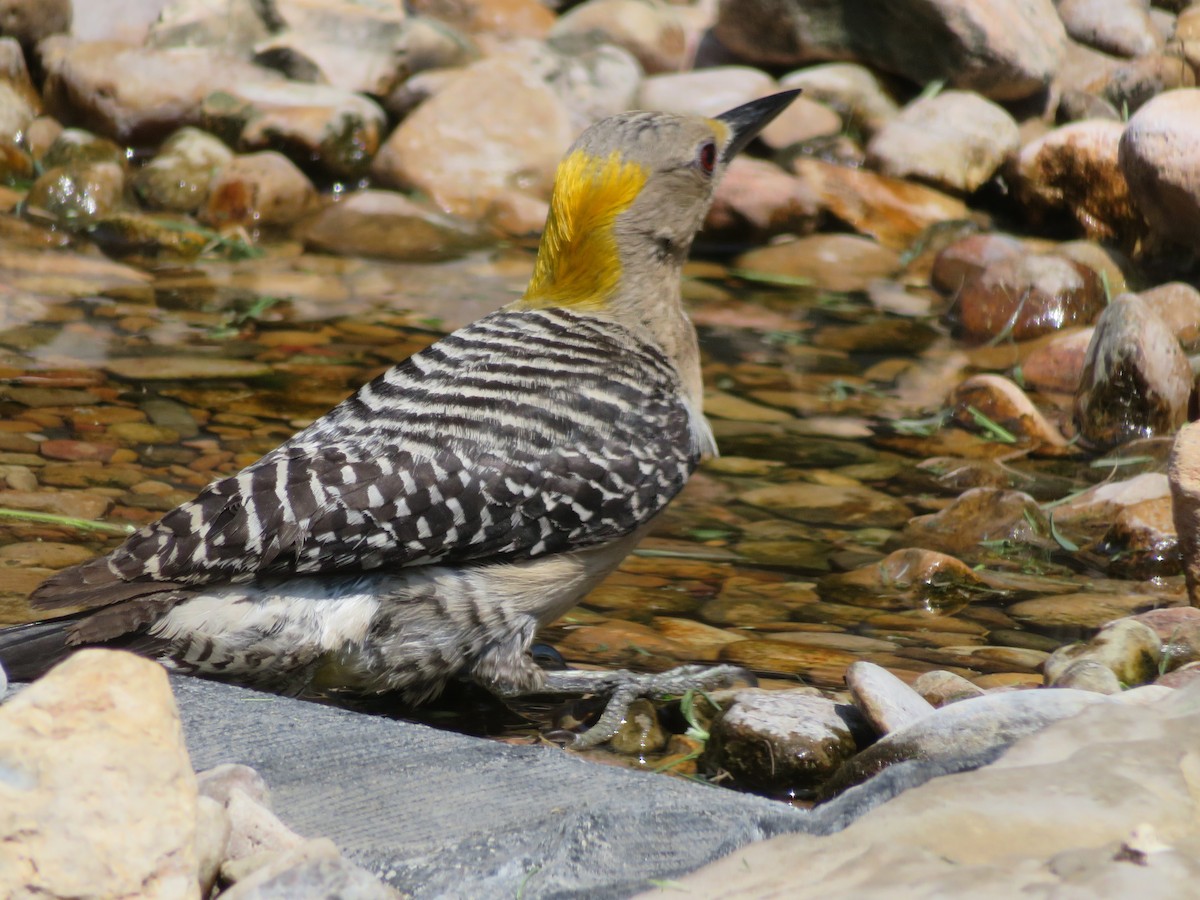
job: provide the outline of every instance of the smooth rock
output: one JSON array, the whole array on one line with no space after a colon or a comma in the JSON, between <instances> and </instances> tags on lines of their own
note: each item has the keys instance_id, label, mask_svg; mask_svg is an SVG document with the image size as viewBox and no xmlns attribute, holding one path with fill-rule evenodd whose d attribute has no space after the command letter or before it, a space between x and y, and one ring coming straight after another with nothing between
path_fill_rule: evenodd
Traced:
<instances>
[{"instance_id":1,"label":"smooth rock","mask_svg":"<svg viewBox=\"0 0 1200 900\"><path fill-rule=\"evenodd\" d=\"M124 144L153 142L185 125L200 124L200 104L209 93L279 78L276 74L206 48L176 48L164 50L135 47L115 42L58 42L42 54L46 72L44 92L49 109L61 118L80 122L83 126Z\"/></svg>"},{"instance_id":2,"label":"smooth rock","mask_svg":"<svg viewBox=\"0 0 1200 900\"><path fill-rule=\"evenodd\" d=\"M218 169L233 158L233 153L224 143L207 133L194 128L183 128L171 135L163 144L158 154L134 174L132 181L133 189L143 204L152 209L161 209L184 213L193 213L202 206L208 196L210 185Z\"/></svg>"},{"instance_id":3,"label":"smooth rock","mask_svg":"<svg viewBox=\"0 0 1200 900\"><path fill-rule=\"evenodd\" d=\"M1120 138L1119 163L1135 205L1156 232L1196 250L1200 248L1200 89L1170 91L1154 98L1131 117Z\"/></svg>"},{"instance_id":4,"label":"smooth rock","mask_svg":"<svg viewBox=\"0 0 1200 900\"><path fill-rule=\"evenodd\" d=\"M894 527L906 523L911 514L907 506L889 495L866 487L850 486L841 487L818 484L796 482L751 490L738 497L741 502L777 513L797 521L813 523L835 524L841 527Z\"/></svg>"},{"instance_id":5,"label":"smooth rock","mask_svg":"<svg viewBox=\"0 0 1200 900\"><path fill-rule=\"evenodd\" d=\"M1047 85L1063 56L1066 34L1050 0L1024 0L1001 11L958 0L912 0L873 16L855 15L838 3L816 5L794 0L767 3L763 0L722 0L714 34L727 48L748 61L769 66L790 66L833 59L864 59L874 66L920 84L941 80L953 87L973 90L994 99L1013 100L1029 96Z\"/></svg>"},{"instance_id":6,"label":"smooth rock","mask_svg":"<svg viewBox=\"0 0 1200 900\"><path fill-rule=\"evenodd\" d=\"M1103 537L1102 550L1110 556L1108 571L1111 576L1136 579L1164 578L1179 574L1181 568L1177 534L1174 526L1172 502L1168 496L1126 506L1120 510Z\"/></svg>"},{"instance_id":7,"label":"smooth rock","mask_svg":"<svg viewBox=\"0 0 1200 900\"><path fill-rule=\"evenodd\" d=\"M997 375L983 374L970 377L955 388L948 399L955 421L965 428L988 435L994 434L986 423L980 421L980 415L1005 429L1015 439L1012 443L1047 450L1067 448L1067 440L1045 417L1022 390L1010 380Z\"/></svg>"},{"instance_id":8,"label":"smooth rock","mask_svg":"<svg viewBox=\"0 0 1200 900\"><path fill-rule=\"evenodd\" d=\"M934 549L968 561L990 554L983 542L1005 542L1017 548L1021 546L1047 548L1058 546L1049 537L1049 525L1044 513L1034 499L1023 492L981 487L968 490L940 512L912 518L903 533L903 539L911 545Z\"/></svg>"},{"instance_id":9,"label":"smooth rock","mask_svg":"<svg viewBox=\"0 0 1200 900\"><path fill-rule=\"evenodd\" d=\"M255 61L262 65L286 71L298 62L312 66L319 75L315 80L348 91L384 97L404 77L402 43L406 23L403 10L397 5L348 2L294 2L275 4L274 17L283 28L272 35L265 35L254 43ZM228 20L228 12L220 18Z\"/></svg>"},{"instance_id":10,"label":"smooth rock","mask_svg":"<svg viewBox=\"0 0 1200 900\"><path fill-rule=\"evenodd\" d=\"M1040 216L1066 216L1074 219L1087 237L1097 240L1131 243L1143 232L1143 226L1124 170L1126 164L1117 162L1126 126L1120 121L1088 120L1062 126L1024 145L1017 159L1018 193L1024 203Z\"/></svg>"},{"instance_id":11,"label":"smooth rock","mask_svg":"<svg viewBox=\"0 0 1200 900\"><path fill-rule=\"evenodd\" d=\"M720 66L701 70L654 75L644 78L637 92L636 108L671 112L686 115L712 116L780 90L775 80L759 69L743 66Z\"/></svg>"},{"instance_id":12,"label":"smooth rock","mask_svg":"<svg viewBox=\"0 0 1200 900\"><path fill-rule=\"evenodd\" d=\"M226 850L226 861L236 861L267 851L276 853L298 847L304 842L304 838L292 831L268 809L239 787L234 785L229 791L224 807L228 814L231 825L231 831Z\"/></svg>"},{"instance_id":13,"label":"smooth rock","mask_svg":"<svg viewBox=\"0 0 1200 900\"><path fill-rule=\"evenodd\" d=\"M255 378L270 374L272 370L269 365L252 360L226 359L218 357L188 356L175 355L160 357L113 357L104 362L103 368L114 376L132 381L151 380L177 380L238 379Z\"/></svg>"},{"instance_id":14,"label":"smooth rock","mask_svg":"<svg viewBox=\"0 0 1200 900\"><path fill-rule=\"evenodd\" d=\"M875 729L882 735L902 729L935 712L935 708L915 690L882 667L866 661L860 661L849 665L846 674L846 682L856 705Z\"/></svg>"},{"instance_id":15,"label":"smooth rock","mask_svg":"<svg viewBox=\"0 0 1200 900\"><path fill-rule=\"evenodd\" d=\"M1089 659L1107 666L1121 683L1131 687L1151 682L1160 674L1161 642L1154 630L1147 625L1132 618L1121 618L1107 624L1086 643L1069 645L1056 650L1045 663L1044 672L1048 684L1056 682L1076 660Z\"/></svg>"},{"instance_id":16,"label":"smooth rock","mask_svg":"<svg viewBox=\"0 0 1200 900\"><path fill-rule=\"evenodd\" d=\"M950 90L912 103L883 125L874 135L866 148L868 162L886 175L923 181L954 192L971 193L987 182L1009 155L1018 149L1019 139L1017 124L1003 108L972 92Z\"/></svg>"},{"instance_id":17,"label":"smooth rock","mask_svg":"<svg viewBox=\"0 0 1200 900\"><path fill-rule=\"evenodd\" d=\"M423 261L452 258L480 245L481 237L478 231L467 223L423 206L398 193L374 190L352 192L336 203L326 206L303 227L303 236L306 244L316 249L348 256L367 256L386 259Z\"/></svg>"},{"instance_id":18,"label":"smooth rock","mask_svg":"<svg viewBox=\"0 0 1200 900\"><path fill-rule=\"evenodd\" d=\"M868 135L874 134L888 121L898 114L899 106L875 73L865 66L855 63L826 63L797 70L782 77L778 82L781 89L801 89L806 97L834 110L849 129L860 129Z\"/></svg>"},{"instance_id":19,"label":"smooth rock","mask_svg":"<svg viewBox=\"0 0 1200 900\"><path fill-rule=\"evenodd\" d=\"M1093 327L1066 329L1052 336L1049 341L1034 348L1020 364L1021 383L1032 389L1041 392L1058 393L1074 395L1082 377L1088 347L1094 332Z\"/></svg>"},{"instance_id":20,"label":"smooth rock","mask_svg":"<svg viewBox=\"0 0 1200 900\"><path fill-rule=\"evenodd\" d=\"M316 166L335 178L354 178L363 176L380 146L386 126L386 114L375 102L357 93L327 85L292 82L267 82L261 81L214 89L203 101L200 112L205 128L241 151L273 150L282 153L301 165Z\"/></svg>"},{"instance_id":21,"label":"smooth rock","mask_svg":"<svg viewBox=\"0 0 1200 900\"><path fill-rule=\"evenodd\" d=\"M1188 896L1199 876L1194 746L1200 738L1200 716L1178 707L1195 702L1195 691L1146 706L1131 707L1099 697L1077 716L1053 724L1017 742L1000 761L974 772L934 779L877 808L833 836L786 835L736 850L723 860L673 882L680 894L704 900L784 896L798 900L895 900L900 878L907 895L926 898L1072 896L1118 900L1135 896ZM670 895L659 890L642 898Z\"/></svg>"},{"instance_id":22,"label":"smooth rock","mask_svg":"<svg viewBox=\"0 0 1200 900\"><path fill-rule=\"evenodd\" d=\"M1006 613L1019 622L1041 629L1095 629L1112 620L1141 613L1168 605L1164 599L1154 594L1128 592L1118 593L1080 592L1035 598L1018 602L1006 607Z\"/></svg>"},{"instance_id":23,"label":"smooth rock","mask_svg":"<svg viewBox=\"0 0 1200 900\"><path fill-rule=\"evenodd\" d=\"M516 183L535 197L548 198L559 161L575 136L567 110L560 97L535 74L507 59L488 59L472 65L407 117L385 142L374 162L373 174L387 185L424 192L443 210L474 220L484 216L492 199ZM483 117L479 110L493 110Z\"/></svg>"},{"instance_id":24,"label":"smooth rock","mask_svg":"<svg viewBox=\"0 0 1200 900\"><path fill-rule=\"evenodd\" d=\"M916 548L896 550L878 562L847 572L826 576L818 582L818 591L823 599L878 609L921 609L938 613L949 614L965 606L978 596L983 584L972 569L953 557L933 551Z\"/></svg>"},{"instance_id":25,"label":"smooth rock","mask_svg":"<svg viewBox=\"0 0 1200 900\"><path fill-rule=\"evenodd\" d=\"M316 192L311 181L283 154L273 151L234 156L218 169L209 187L208 196L198 217L214 227L239 226L254 228L292 225L315 202Z\"/></svg>"},{"instance_id":26,"label":"smooth rock","mask_svg":"<svg viewBox=\"0 0 1200 900\"><path fill-rule=\"evenodd\" d=\"M1077 41L1107 53L1128 57L1142 56L1157 50L1163 42L1149 14L1149 3L1138 0L1059 0L1057 9L1068 34Z\"/></svg>"},{"instance_id":27,"label":"smooth rock","mask_svg":"<svg viewBox=\"0 0 1200 900\"><path fill-rule=\"evenodd\" d=\"M559 17L549 32L550 39L557 40L579 36L588 38L598 43L609 43L630 51L649 75L680 71L685 67L686 35L683 20L674 6L666 3L637 0L587 0Z\"/></svg>"},{"instance_id":28,"label":"smooth rock","mask_svg":"<svg viewBox=\"0 0 1200 900\"><path fill-rule=\"evenodd\" d=\"M842 234L818 234L749 251L736 259L737 268L760 274L806 279L834 291L864 290L872 280L893 274L899 266L899 258L895 252L867 238Z\"/></svg>"},{"instance_id":29,"label":"smooth rock","mask_svg":"<svg viewBox=\"0 0 1200 900\"><path fill-rule=\"evenodd\" d=\"M660 723L653 703L643 698L638 698L628 707L619 729L607 742L607 747L618 754L642 758L647 754L660 753L665 747L669 736Z\"/></svg>"},{"instance_id":30,"label":"smooth rock","mask_svg":"<svg viewBox=\"0 0 1200 900\"><path fill-rule=\"evenodd\" d=\"M176 706L164 670L157 664L122 651L88 649L80 651L0 708L0 825L4 853L0 860L0 883L15 896L74 897L196 897L198 866L196 855L197 793Z\"/></svg>"},{"instance_id":31,"label":"smooth rock","mask_svg":"<svg viewBox=\"0 0 1200 900\"><path fill-rule=\"evenodd\" d=\"M1126 118L1137 112L1149 101L1161 95L1196 86L1198 81L1195 68L1186 59L1182 60L1177 56L1164 53L1155 53L1129 61L1115 69L1102 89L1104 98Z\"/></svg>"},{"instance_id":32,"label":"smooth rock","mask_svg":"<svg viewBox=\"0 0 1200 900\"><path fill-rule=\"evenodd\" d=\"M191 0L166 0L161 12L150 27L145 43L154 48L185 47L211 47L244 59L253 54L255 44L268 38L273 28L284 24L279 13L288 11L296 4L273 4L269 9L250 0L225 0L219 3Z\"/></svg>"},{"instance_id":33,"label":"smooth rock","mask_svg":"<svg viewBox=\"0 0 1200 900\"><path fill-rule=\"evenodd\" d=\"M1098 320L1088 351L1074 407L1075 420L1084 440L1097 448L1109 448L1136 438L1171 435L1187 420L1187 410L1193 379L1190 365L1177 340L1165 324L1136 295L1122 294L1111 301Z\"/></svg>"},{"instance_id":34,"label":"smooth rock","mask_svg":"<svg viewBox=\"0 0 1200 900\"><path fill-rule=\"evenodd\" d=\"M751 690L738 691L726 708L712 724L701 765L711 773L721 769L729 772L740 786L780 792L811 789L829 777L858 747L856 736L864 734L864 724L855 708L804 692Z\"/></svg>"},{"instance_id":35,"label":"smooth rock","mask_svg":"<svg viewBox=\"0 0 1200 900\"><path fill-rule=\"evenodd\" d=\"M1077 657L1056 672L1052 679L1048 674L1045 681L1049 687L1084 690L1106 695L1119 694L1122 689L1120 681L1112 669L1099 660L1086 657ZM1056 658L1054 653L1048 663Z\"/></svg>"},{"instance_id":36,"label":"smooth rock","mask_svg":"<svg viewBox=\"0 0 1200 900\"><path fill-rule=\"evenodd\" d=\"M990 341L1004 335L1016 341L1028 340L1069 326L1090 324L1103 308L1105 299L1102 284L1092 269L1071 261L1048 255L1027 255L998 260L976 275L967 278L958 294L957 304L949 315L964 338L976 342Z\"/></svg>"},{"instance_id":37,"label":"smooth rock","mask_svg":"<svg viewBox=\"0 0 1200 900\"><path fill-rule=\"evenodd\" d=\"M1150 501L1169 500L1170 490L1166 474L1148 472L1126 479L1105 482L1087 489L1055 506L1051 512L1057 529L1076 538L1091 541L1099 540L1123 510Z\"/></svg>"},{"instance_id":38,"label":"smooth rock","mask_svg":"<svg viewBox=\"0 0 1200 900\"><path fill-rule=\"evenodd\" d=\"M761 242L781 234L805 235L816 229L820 211L819 200L808 184L767 161L738 155L732 160L716 190L715 197L704 224L704 237L735 239L742 242Z\"/></svg>"},{"instance_id":39,"label":"smooth rock","mask_svg":"<svg viewBox=\"0 0 1200 900\"><path fill-rule=\"evenodd\" d=\"M995 233L979 233L969 235L954 241L938 252L934 260L930 276L931 285L944 294L955 295L971 277L980 273L993 263L1019 257L1028 253L1025 245L1019 240L1007 234Z\"/></svg>"},{"instance_id":40,"label":"smooth rock","mask_svg":"<svg viewBox=\"0 0 1200 900\"><path fill-rule=\"evenodd\" d=\"M983 695L984 691L965 678L952 672L941 670L934 670L920 674L911 687L931 705L939 708L948 704Z\"/></svg>"},{"instance_id":41,"label":"smooth rock","mask_svg":"<svg viewBox=\"0 0 1200 900\"><path fill-rule=\"evenodd\" d=\"M820 198L822 206L838 219L847 223L856 231L876 238L883 246L899 252L905 251L932 226L945 222L968 219L971 213L962 201L932 188L885 176L860 168L853 168L816 159L797 157L792 165L795 172ZM838 283L849 282L848 275L829 274ZM817 237L838 238L843 236L830 234Z\"/></svg>"},{"instance_id":42,"label":"smooth rock","mask_svg":"<svg viewBox=\"0 0 1200 900\"><path fill-rule=\"evenodd\" d=\"M1165 283L1138 293L1145 305L1166 324L1187 352L1193 353L1200 349L1200 292L1190 284L1176 281Z\"/></svg>"},{"instance_id":43,"label":"smooth rock","mask_svg":"<svg viewBox=\"0 0 1200 900\"><path fill-rule=\"evenodd\" d=\"M822 796L829 797L863 781L891 765L910 759L945 760L974 755L993 748L1004 747L1057 721L1076 715L1089 705L1108 702L1104 696L1086 691L1048 688L1044 689L988 694L950 704L902 729L890 733L845 763L833 778L822 787Z\"/></svg>"},{"instance_id":44,"label":"smooth rock","mask_svg":"<svg viewBox=\"0 0 1200 900\"><path fill-rule=\"evenodd\" d=\"M57 224L69 227L81 227L116 210L123 201L124 185L124 174L120 166L113 163L85 163L76 165L54 167L42 173L30 188L25 201L26 216L47 216Z\"/></svg>"}]
</instances>

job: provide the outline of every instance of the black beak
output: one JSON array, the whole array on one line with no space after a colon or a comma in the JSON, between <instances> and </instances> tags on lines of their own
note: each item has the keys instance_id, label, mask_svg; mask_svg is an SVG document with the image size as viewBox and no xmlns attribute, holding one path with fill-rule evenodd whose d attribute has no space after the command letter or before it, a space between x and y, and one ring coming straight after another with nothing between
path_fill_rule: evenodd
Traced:
<instances>
[{"instance_id":1,"label":"black beak","mask_svg":"<svg viewBox=\"0 0 1200 900\"><path fill-rule=\"evenodd\" d=\"M756 135L782 112L802 91L798 89L782 92L744 104L714 117L731 128L732 136L722 152L722 162L727 163L738 153L747 146Z\"/></svg>"}]
</instances>

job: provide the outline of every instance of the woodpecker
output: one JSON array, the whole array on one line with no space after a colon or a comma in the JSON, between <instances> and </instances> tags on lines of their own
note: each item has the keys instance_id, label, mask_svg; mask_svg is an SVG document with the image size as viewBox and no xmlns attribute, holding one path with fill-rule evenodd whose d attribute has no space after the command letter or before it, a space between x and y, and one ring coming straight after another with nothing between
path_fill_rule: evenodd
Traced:
<instances>
[{"instance_id":1,"label":"woodpecker","mask_svg":"<svg viewBox=\"0 0 1200 900\"><path fill-rule=\"evenodd\" d=\"M86 608L65 618L15 628L0 634L0 660L16 678L33 676L78 646L113 643L153 656L171 668L297 695L323 691L396 692L413 705L434 698L451 678L466 677L504 698L550 690L606 692L614 699L599 723L576 742L582 746L611 737L626 703L639 693L674 693L692 682L713 685L731 677L730 667L686 667L651 676L620 672L544 672L528 652L538 629L563 615L619 564L716 443L703 416L697 336L681 302L681 269L728 162L800 92L789 91L754 101L712 118L635 110L604 119L584 131L559 165L533 275L523 298L449 335L381 375L279 447L138 531L108 555L52 575L29 598L35 609Z\"/></svg>"}]
</instances>

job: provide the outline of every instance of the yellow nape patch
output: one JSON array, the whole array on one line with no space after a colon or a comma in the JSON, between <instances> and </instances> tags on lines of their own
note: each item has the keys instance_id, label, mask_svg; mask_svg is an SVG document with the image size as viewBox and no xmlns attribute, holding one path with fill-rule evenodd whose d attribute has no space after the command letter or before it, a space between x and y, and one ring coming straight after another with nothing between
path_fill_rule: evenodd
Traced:
<instances>
[{"instance_id":1,"label":"yellow nape patch","mask_svg":"<svg viewBox=\"0 0 1200 900\"><path fill-rule=\"evenodd\" d=\"M708 119L707 124L712 128L719 149L725 146L731 136L729 127L723 122L718 119Z\"/></svg>"},{"instance_id":2,"label":"yellow nape patch","mask_svg":"<svg viewBox=\"0 0 1200 900\"><path fill-rule=\"evenodd\" d=\"M558 169L546 227L542 236L534 273L521 303L531 307L564 306L582 308L599 308L610 298L619 284L621 268L613 227L617 217L631 205L646 182L649 173L640 164L625 161L615 151L606 158L596 158L578 149L564 159Z\"/></svg>"}]
</instances>

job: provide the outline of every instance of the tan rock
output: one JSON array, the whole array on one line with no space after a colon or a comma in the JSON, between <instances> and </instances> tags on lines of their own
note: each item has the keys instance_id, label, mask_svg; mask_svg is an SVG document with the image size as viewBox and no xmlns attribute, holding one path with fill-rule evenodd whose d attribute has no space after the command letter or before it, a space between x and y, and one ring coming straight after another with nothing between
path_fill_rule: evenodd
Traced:
<instances>
[{"instance_id":1,"label":"tan rock","mask_svg":"<svg viewBox=\"0 0 1200 900\"><path fill-rule=\"evenodd\" d=\"M165 672L158 664L118 651L84 649L0 708L0 762L8 775L0 785L0 881L15 896L49 896L82 898L199 897L196 850L197 793L179 718Z\"/></svg>"},{"instance_id":2,"label":"tan rock","mask_svg":"<svg viewBox=\"0 0 1200 900\"><path fill-rule=\"evenodd\" d=\"M972 92L951 90L912 103L878 130L867 146L868 161L886 175L923 181L954 192L971 193L988 181L1020 143L1017 123L1003 108Z\"/></svg>"},{"instance_id":3,"label":"tan rock","mask_svg":"<svg viewBox=\"0 0 1200 900\"><path fill-rule=\"evenodd\" d=\"M672 5L654 0L588 0L561 15L550 31L551 38L595 35L632 53L638 60L647 74L682 71L686 61L687 41L683 18Z\"/></svg>"},{"instance_id":4,"label":"tan rock","mask_svg":"<svg viewBox=\"0 0 1200 900\"><path fill-rule=\"evenodd\" d=\"M739 155L731 161L717 188L713 204L705 220L704 235L747 241L761 241L780 234L806 235L816 229L819 213L819 200L808 184L768 161Z\"/></svg>"},{"instance_id":5,"label":"tan rock","mask_svg":"<svg viewBox=\"0 0 1200 900\"><path fill-rule=\"evenodd\" d=\"M1181 428L1176 437L1172 448L1168 472L1173 504L1173 513L1190 601L1192 607L1200 607L1200 423L1190 423Z\"/></svg>"},{"instance_id":6,"label":"tan rock","mask_svg":"<svg viewBox=\"0 0 1200 900\"><path fill-rule=\"evenodd\" d=\"M779 84L782 89L802 89L804 97L836 112L846 126L864 131L869 137L900 111L898 105L876 75L868 67L855 63L828 63L800 69L781 78Z\"/></svg>"},{"instance_id":7,"label":"tan rock","mask_svg":"<svg viewBox=\"0 0 1200 900\"><path fill-rule=\"evenodd\" d=\"M480 245L481 237L477 229L465 222L423 206L400 194L388 191L366 190L351 193L335 203L325 206L303 229L304 240L310 247L347 256L364 256L400 260L434 260L451 258ZM543 209L539 224L546 214Z\"/></svg>"},{"instance_id":8,"label":"tan rock","mask_svg":"<svg viewBox=\"0 0 1200 900\"><path fill-rule=\"evenodd\" d=\"M487 212L491 199L517 181L532 195L548 199L558 162L574 137L568 112L558 95L534 74L504 58L475 63L417 109L390 135L375 160L372 171L384 184L422 191L444 210L476 221Z\"/></svg>"},{"instance_id":9,"label":"tan rock","mask_svg":"<svg viewBox=\"0 0 1200 900\"><path fill-rule=\"evenodd\" d=\"M1039 391L1073 394L1079 386L1087 352L1094 330L1090 328L1065 329L1045 343L1033 349L1020 364L1020 374L1022 382L1029 387Z\"/></svg>"},{"instance_id":10,"label":"tan rock","mask_svg":"<svg viewBox=\"0 0 1200 900\"><path fill-rule=\"evenodd\" d=\"M699 70L646 76L639 88L636 102L637 108L672 112L687 115L712 116L780 90L775 80L759 69L743 66L720 66Z\"/></svg>"},{"instance_id":11,"label":"tan rock","mask_svg":"<svg viewBox=\"0 0 1200 900\"><path fill-rule=\"evenodd\" d=\"M884 246L899 251L907 249L926 229L937 223L971 218L969 211L962 201L932 188L892 178L862 169L851 168L814 159L798 158L793 165L796 173L820 198L823 207L857 231L875 238Z\"/></svg>"},{"instance_id":12,"label":"tan rock","mask_svg":"<svg viewBox=\"0 0 1200 900\"><path fill-rule=\"evenodd\" d=\"M1072 216L1090 239L1132 242L1139 236L1142 226L1122 165L1118 165L1118 150L1125 127L1122 122L1091 120L1064 125L1022 147L1017 163L1019 196L1037 213Z\"/></svg>"},{"instance_id":13,"label":"tan rock","mask_svg":"<svg viewBox=\"0 0 1200 900\"><path fill-rule=\"evenodd\" d=\"M998 438L988 422L997 424L1015 439L1012 443L1029 445L1044 450L1061 450L1067 447L1066 439L1045 417L1024 392L1010 380L997 375L985 374L973 376L960 384L951 393L948 399L955 420L963 427Z\"/></svg>"},{"instance_id":14,"label":"tan rock","mask_svg":"<svg viewBox=\"0 0 1200 900\"><path fill-rule=\"evenodd\" d=\"M1128 182L1130 192L1136 205L1155 231L1194 249L1200 248L1200 88L1165 92L1144 105L1130 120L1120 139L1120 168Z\"/></svg>"},{"instance_id":15,"label":"tan rock","mask_svg":"<svg viewBox=\"0 0 1200 900\"><path fill-rule=\"evenodd\" d=\"M829 290L840 291L863 290L872 280L894 274L899 265L899 258L894 251L867 238L842 234L817 234L752 250L738 257L736 264L738 268L760 276L780 276L793 279L808 280Z\"/></svg>"}]
</instances>

